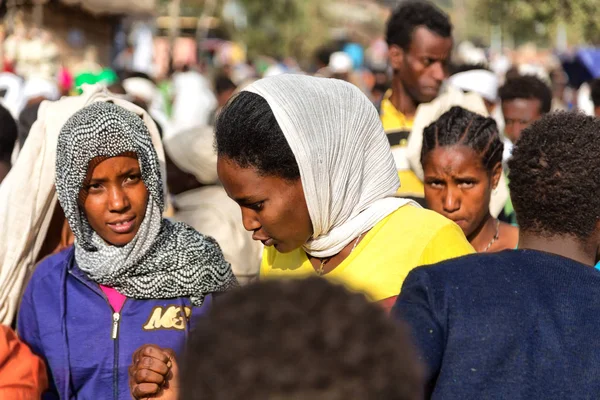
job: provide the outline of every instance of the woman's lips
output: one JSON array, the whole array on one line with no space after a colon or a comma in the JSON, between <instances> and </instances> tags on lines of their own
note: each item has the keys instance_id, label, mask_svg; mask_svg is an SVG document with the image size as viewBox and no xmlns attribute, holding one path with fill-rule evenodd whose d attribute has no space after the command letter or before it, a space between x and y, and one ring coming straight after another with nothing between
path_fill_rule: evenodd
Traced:
<instances>
[{"instance_id":1,"label":"woman's lips","mask_svg":"<svg viewBox=\"0 0 600 400\"><path fill-rule=\"evenodd\" d=\"M270 238L266 240L261 240L261 242L262 242L264 246L269 247L274 245L274 240L271 238Z\"/></svg>"},{"instance_id":2,"label":"woman's lips","mask_svg":"<svg viewBox=\"0 0 600 400\"><path fill-rule=\"evenodd\" d=\"M274 240L271 238L263 238L254 234L253 236L253 240L259 241L265 246L269 247L274 245Z\"/></svg>"},{"instance_id":3,"label":"woman's lips","mask_svg":"<svg viewBox=\"0 0 600 400\"><path fill-rule=\"evenodd\" d=\"M120 222L113 223L109 223L107 224L112 231L119 234L123 234L130 233L133 229L134 225L135 217L131 217L131 219Z\"/></svg>"},{"instance_id":4,"label":"woman's lips","mask_svg":"<svg viewBox=\"0 0 600 400\"><path fill-rule=\"evenodd\" d=\"M460 228L465 229L467 227L468 223L467 221L463 219L458 219L460 220L454 220L454 221Z\"/></svg>"}]
</instances>

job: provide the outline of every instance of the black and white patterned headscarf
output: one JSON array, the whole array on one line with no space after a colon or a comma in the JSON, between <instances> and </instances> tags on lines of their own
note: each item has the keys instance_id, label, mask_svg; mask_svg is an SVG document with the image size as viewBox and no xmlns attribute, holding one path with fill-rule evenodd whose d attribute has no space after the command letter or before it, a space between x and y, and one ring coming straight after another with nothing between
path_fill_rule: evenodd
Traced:
<instances>
[{"instance_id":1,"label":"black and white patterned headscarf","mask_svg":"<svg viewBox=\"0 0 600 400\"><path fill-rule=\"evenodd\" d=\"M126 296L139 299L155 299L189 297L195 305L200 305L206 294L225 291L237 284L229 264L224 259L221 251L215 240L199 233L184 223L173 223L161 217L164 207L163 188L158 159L147 128L139 116L114 104L106 102L98 102L84 108L73 115L63 127L58 138L56 172L56 186L60 203L75 237L75 257L78 267L97 283L114 288ZM92 229L78 200L91 161L98 157L114 157L126 153L135 153L138 157L142 178L150 195L144 219L134 239L123 247L109 245Z\"/></svg>"}]
</instances>

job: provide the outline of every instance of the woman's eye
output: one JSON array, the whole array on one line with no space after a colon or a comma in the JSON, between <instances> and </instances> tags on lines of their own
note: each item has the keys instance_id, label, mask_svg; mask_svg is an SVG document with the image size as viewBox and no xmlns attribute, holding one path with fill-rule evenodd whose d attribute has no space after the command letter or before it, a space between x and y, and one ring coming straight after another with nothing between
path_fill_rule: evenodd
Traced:
<instances>
[{"instance_id":1,"label":"woman's eye","mask_svg":"<svg viewBox=\"0 0 600 400\"><path fill-rule=\"evenodd\" d=\"M101 184L97 183L93 184L90 184L88 187L88 191L98 190L101 189Z\"/></svg>"},{"instance_id":2,"label":"woman's eye","mask_svg":"<svg viewBox=\"0 0 600 400\"><path fill-rule=\"evenodd\" d=\"M263 207L264 202L260 201L262 202L258 202L248 205L248 209L249 208L255 211L261 211Z\"/></svg>"},{"instance_id":3,"label":"woman's eye","mask_svg":"<svg viewBox=\"0 0 600 400\"><path fill-rule=\"evenodd\" d=\"M129 183L133 182L137 182L140 178L140 176L138 175L131 175L127 177L125 181Z\"/></svg>"}]
</instances>

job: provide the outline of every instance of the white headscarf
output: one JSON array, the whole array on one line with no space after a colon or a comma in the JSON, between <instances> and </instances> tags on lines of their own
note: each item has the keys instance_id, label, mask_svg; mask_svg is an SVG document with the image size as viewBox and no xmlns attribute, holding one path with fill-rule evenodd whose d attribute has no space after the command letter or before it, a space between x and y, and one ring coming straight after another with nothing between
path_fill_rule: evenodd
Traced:
<instances>
[{"instance_id":1,"label":"white headscarf","mask_svg":"<svg viewBox=\"0 0 600 400\"><path fill-rule=\"evenodd\" d=\"M6 108L7 108L16 121L25 104L25 100L23 97L23 86L24 84L22 79L14 74L5 72L6 73L0 73L0 89L6 90L4 97L0 99L0 103Z\"/></svg>"},{"instance_id":2,"label":"white headscarf","mask_svg":"<svg viewBox=\"0 0 600 400\"><path fill-rule=\"evenodd\" d=\"M175 74L173 80L174 98L170 132L165 132L165 137L175 134L185 130L191 129L208 124L212 113L217 106L217 100L211 88L210 83L206 77L195 71L188 71Z\"/></svg>"},{"instance_id":3,"label":"white headscarf","mask_svg":"<svg viewBox=\"0 0 600 400\"><path fill-rule=\"evenodd\" d=\"M474 92L478 94L483 98L493 103L497 102L498 82L498 77L493 72L479 69L481 70L471 70L455 74L448 79L448 82L452 85L466 92Z\"/></svg>"},{"instance_id":4,"label":"white headscarf","mask_svg":"<svg viewBox=\"0 0 600 400\"><path fill-rule=\"evenodd\" d=\"M298 163L303 188L314 231L313 236L304 246L305 251L315 257L323 258L335 255L359 236L372 228L384 218L399 208L413 202L394 197L399 187L399 179L389 145L375 107L359 89L349 83L339 80L296 75L282 75L257 81L244 90L260 95L267 101Z\"/></svg>"},{"instance_id":5,"label":"white headscarf","mask_svg":"<svg viewBox=\"0 0 600 400\"><path fill-rule=\"evenodd\" d=\"M184 131L165 139L163 143L167 152L173 163L183 171L194 175L199 182L205 185L212 185L216 184L218 180L217 169L217 155L214 146L214 131L212 127L208 126L204 126Z\"/></svg>"}]
</instances>

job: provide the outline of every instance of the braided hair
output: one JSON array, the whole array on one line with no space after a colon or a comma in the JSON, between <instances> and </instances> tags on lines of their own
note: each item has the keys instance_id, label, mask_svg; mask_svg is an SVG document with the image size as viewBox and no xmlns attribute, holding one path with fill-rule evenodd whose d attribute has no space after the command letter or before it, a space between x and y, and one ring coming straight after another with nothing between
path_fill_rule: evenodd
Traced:
<instances>
[{"instance_id":1,"label":"braided hair","mask_svg":"<svg viewBox=\"0 0 600 400\"><path fill-rule=\"evenodd\" d=\"M458 145L469 147L481 156L482 165L491 174L495 166L502 161L504 146L500 138L496 123L492 118L484 117L458 106L454 106L437 120L424 129L421 156L421 162L423 166L427 155L437 147L448 147Z\"/></svg>"}]
</instances>

